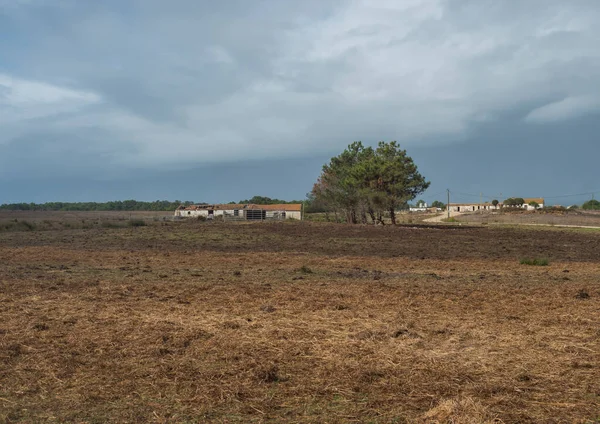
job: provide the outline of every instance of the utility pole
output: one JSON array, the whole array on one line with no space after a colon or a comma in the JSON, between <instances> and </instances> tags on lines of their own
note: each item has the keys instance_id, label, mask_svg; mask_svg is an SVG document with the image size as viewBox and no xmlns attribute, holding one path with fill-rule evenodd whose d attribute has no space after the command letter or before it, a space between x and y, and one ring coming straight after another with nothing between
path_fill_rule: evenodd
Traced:
<instances>
[{"instance_id":1,"label":"utility pole","mask_svg":"<svg viewBox=\"0 0 600 424\"><path fill-rule=\"evenodd\" d=\"M483 212L482 207L482 194L480 191L480 214L484 213Z\"/></svg>"},{"instance_id":2,"label":"utility pole","mask_svg":"<svg viewBox=\"0 0 600 424\"><path fill-rule=\"evenodd\" d=\"M448 188L447 190L447 217L449 220L450 216L450 192Z\"/></svg>"}]
</instances>

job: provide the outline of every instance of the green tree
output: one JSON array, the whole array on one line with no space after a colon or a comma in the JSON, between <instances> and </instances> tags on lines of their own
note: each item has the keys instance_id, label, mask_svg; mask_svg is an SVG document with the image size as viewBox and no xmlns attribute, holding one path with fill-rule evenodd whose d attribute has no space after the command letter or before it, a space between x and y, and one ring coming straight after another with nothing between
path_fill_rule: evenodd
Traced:
<instances>
[{"instance_id":1,"label":"green tree","mask_svg":"<svg viewBox=\"0 0 600 424\"><path fill-rule=\"evenodd\" d=\"M354 142L341 154L333 158L323 168L322 172L313 188L312 195L335 210L344 213L348 223L366 222L368 214L373 222L378 221L383 223L383 212L389 212L392 223L396 224L395 211L427 189L430 183L419 173L413 160L393 141L388 143L380 142L377 148L364 147L361 142Z\"/></svg>"},{"instance_id":2,"label":"green tree","mask_svg":"<svg viewBox=\"0 0 600 424\"><path fill-rule=\"evenodd\" d=\"M491 200L493 201L491 202L494 207L497 207L499 203L499 202L497 199L493 199L495 200Z\"/></svg>"},{"instance_id":3,"label":"green tree","mask_svg":"<svg viewBox=\"0 0 600 424\"><path fill-rule=\"evenodd\" d=\"M445 210L446 206L443 202L436 200L437 201L433 201L431 205L432 207L439 208Z\"/></svg>"},{"instance_id":4,"label":"green tree","mask_svg":"<svg viewBox=\"0 0 600 424\"><path fill-rule=\"evenodd\" d=\"M533 201L532 201L527 204L535 209L538 209L540 206L537 202Z\"/></svg>"},{"instance_id":5,"label":"green tree","mask_svg":"<svg viewBox=\"0 0 600 424\"><path fill-rule=\"evenodd\" d=\"M172 202L166 201L143 202L132 200L125 201L112 201L100 203L96 202L75 202L71 203L63 202L49 202L41 204L30 203L10 204L4 204L0 205L0 210L29 210L52 211L146 211L173 211L182 204L188 206L194 203L190 201L182 202L178 200Z\"/></svg>"},{"instance_id":6,"label":"green tree","mask_svg":"<svg viewBox=\"0 0 600 424\"><path fill-rule=\"evenodd\" d=\"M365 191L368 176L371 171L370 159L373 155L373 149L369 147L365 148L361 142L354 142L341 154L331 159L329 163L323 166L322 172L313 188L314 197L334 210L344 214L348 223L357 223L360 208L361 204L370 201Z\"/></svg>"},{"instance_id":7,"label":"green tree","mask_svg":"<svg viewBox=\"0 0 600 424\"><path fill-rule=\"evenodd\" d=\"M581 209L585 210L600 210L600 201L594 199L584 202Z\"/></svg>"},{"instance_id":8,"label":"green tree","mask_svg":"<svg viewBox=\"0 0 600 424\"><path fill-rule=\"evenodd\" d=\"M513 207L521 207L525 202L523 198L508 198L502 203L506 206Z\"/></svg>"},{"instance_id":9,"label":"green tree","mask_svg":"<svg viewBox=\"0 0 600 424\"><path fill-rule=\"evenodd\" d=\"M249 199L241 200L238 202L229 202L229 204L257 204L261 205L280 204L289 204L293 203L294 204L303 203L303 201L297 200L288 201L264 196L254 196Z\"/></svg>"}]
</instances>

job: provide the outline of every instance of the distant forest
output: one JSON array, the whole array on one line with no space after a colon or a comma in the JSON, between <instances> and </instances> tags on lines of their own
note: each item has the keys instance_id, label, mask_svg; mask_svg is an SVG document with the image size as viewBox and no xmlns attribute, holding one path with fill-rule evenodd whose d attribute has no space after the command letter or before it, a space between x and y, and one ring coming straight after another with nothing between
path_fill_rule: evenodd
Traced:
<instances>
[{"instance_id":1,"label":"distant forest","mask_svg":"<svg viewBox=\"0 0 600 424\"><path fill-rule=\"evenodd\" d=\"M194 204L207 204L205 203L197 203L190 201L158 201L148 202L132 200L125 200L123 201L95 202L50 202L38 204L36 203L20 203L4 204L0 205L0 210L44 211L173 211L181 205L188 206ZM287 201L261 196L255 196L250 199L229 203L249 204L247 203L260 204L276 204L303 203L303 201Z\"/></svg>"},{"instance_id":2,"label":"distant forest","mask_svg":"<svg viewBox=\"0 0 600 424\"><path fill-rule=\"evenodd\" d=\"M307 200L297 200L287 201L279 199L273 199L268 197L262 196L255 196L245 200L241 200L238 202L230 202L230 204L256 204L260 205L281 204L298 204L305 203Z\"/></svg>"},{"instance_id":3,"label":"distant forest","mask_svg":"<svg viewBox=\"0 0 600 424\"><path fill-rule=\"evenodd\" d=\"M158 201L148 202L132 200L127 200L123 201L95 202L49 202L40 204L32 203L22 203L4 204L0 205L0 210L46 211L173 211L181 205L190 205L194 203L190 201Z\"/></svg>"}]
</instances>

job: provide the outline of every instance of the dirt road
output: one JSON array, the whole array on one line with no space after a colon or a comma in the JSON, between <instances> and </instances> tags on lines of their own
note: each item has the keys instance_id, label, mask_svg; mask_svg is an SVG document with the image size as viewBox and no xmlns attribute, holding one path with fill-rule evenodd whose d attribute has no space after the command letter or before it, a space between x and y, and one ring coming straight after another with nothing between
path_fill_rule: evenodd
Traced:
<instances>
[{"instance_id":1,"label":"dirt road","mask_svg":"<svg viewBox=\"0 0 600 424\"><path fill-rule=\"evenodd\" d=\"M448 213L447 212L443 212L443 213L437 215L431 218L429 218L422 221L424 222L431 222L429 223L441 222L448 217ZM454 211L450 211L450 217L454 217L462 215L462 213Z\"/></svg>"}]
</instances>

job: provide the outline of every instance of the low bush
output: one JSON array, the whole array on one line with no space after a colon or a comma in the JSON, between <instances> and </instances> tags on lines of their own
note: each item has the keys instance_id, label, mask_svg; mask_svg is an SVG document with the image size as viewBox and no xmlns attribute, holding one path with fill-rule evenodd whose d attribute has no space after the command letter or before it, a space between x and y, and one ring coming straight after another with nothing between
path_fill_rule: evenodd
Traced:
<instances>
[{"instance_id":1,"label":"low bush","mask_svg":"<svg viewBox=\"0 0 600 424\"><path fill-rule=\"evenodd\" d=\"M545 266L549 265L549 263L548 259L542 258L524 258L520 260L520 264L524 265L537 266Z\"/></svg>"},{"instance_id":2,"label":"low bush","mask_svg":"<svg viewBox=\"0 0 600 424\"><path fill-rule=\"evenodd\" d=\"M133 219L128 222L128 225L131 227L140 227L145 226L147 225L145 221L140 219Z\"/></svg>"},{"instance_id":3,"label":"low bush","mask_svg":"<svg viewBox=\"0 0 600 424\"><path fill-rule=\"evenodd\" d=\"M123 226L114 222L108 221L102 221L101 223L101 227L106 228L120 228Z\"/></svg>"},{"instance_id":4,"label":"low bush","mask_svg":"<svg viewBox=\"0 0 600 424\"><path fill-rule=\"evenodd\" d=\"M37 228L37 224L24 220L20 221L16 220L12 220L14 221L0 223L0 231L32 231Z\"/></svg>"},{"instance_id":5,"label":"low bush","mask_svg":"<svg viewBox=\"0 0 600 424\"><path fill-rule=\"evenodd\" d=\"M309 266L304 265L298 270L301 273L306 274L310 274L314 272L308 267Z\"/></svg>"}]
</instances>

